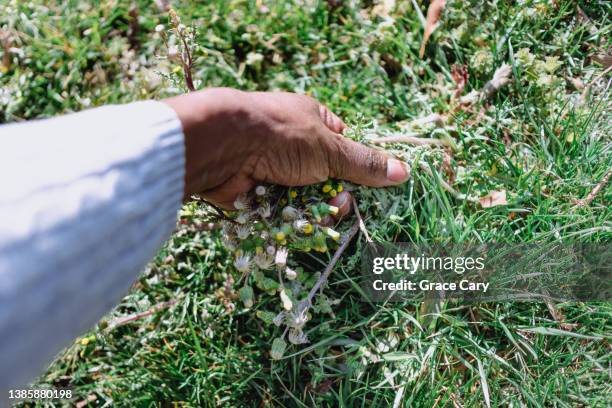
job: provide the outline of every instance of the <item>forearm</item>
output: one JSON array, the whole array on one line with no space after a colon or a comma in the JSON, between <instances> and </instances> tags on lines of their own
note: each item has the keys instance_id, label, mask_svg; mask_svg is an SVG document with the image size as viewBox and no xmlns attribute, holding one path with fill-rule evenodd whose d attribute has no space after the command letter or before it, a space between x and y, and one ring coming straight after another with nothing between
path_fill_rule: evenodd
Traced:
<instances>
[{"instance_id":1,"label":"forearm","mask_svg":"<svg viewBox=\"0 0 612 408\"><path fill-rule=\"evenodd\" d=\"M180 123L172 109L162 103L148 102L122 106L107 107L45 121L0 127L0 172L2 191L0 195L0 390L31 380L57 352L85 330L93 326L125 293L138 274L173 230L183 194L184 178L184 142Z\"/></svg>"}]
</instances>

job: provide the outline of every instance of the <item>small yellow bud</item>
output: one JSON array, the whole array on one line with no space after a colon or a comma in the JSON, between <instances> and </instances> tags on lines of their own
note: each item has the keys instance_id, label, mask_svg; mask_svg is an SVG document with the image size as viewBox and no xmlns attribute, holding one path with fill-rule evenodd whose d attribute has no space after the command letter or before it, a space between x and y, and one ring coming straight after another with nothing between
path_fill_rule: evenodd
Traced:
<instances>
[{"instance_id":1,"label":"small yellow bud","mask_svg":"<svg viewBox=\"0 0 612 408\"><path fill-rule=\"evenodd\" d=\"M294 190L290 190L289 195L292 199L295 199L297 196L297 192Z\"/></svg>"},{"instance_id":2,"label":"small yellow bud","mask_svg":"<svg viewBox=\"0 0 612 408\"><path fill-rule=\"evenodd\" d=\"M329 184L325 184L322 189L323 192L326 193L331 191L332 190L332 186Z\"/></svg>"},{"instance_id":3,"label":"small yellow bud","mask_svg":"<svg viewBox=\"0 0 612 408\"><path fill-rule=\"evenodd\" d=\"M83 346L87 346L88 345L90 341L89 338L85 337L80 340L80 344Z\"/></svg>"},{"instance_id":4,"label":"small yellow bud","mask_svg":"<svg viewBox=\"0 0 612 408\"><path fill-rule=\"evenodd\" d=\"M313 232L313 228L312 224L308 223L303 228L303 232L306 234L311 234Z\"/></svg>"},{"instance_id":5,"label":"small yellow bud","mask_svg":"<svg viewBox=\"0 0 612 408\"><path fill-rule=\"evenodd\" d=\"M281 231L278 231L274 236L274 238L275 240L280 242L285 240L285 233Z\"/></svg>"},{"instance_id":6,"label":"small yellow bud","mask_svg":"<svg viewBox=\"0 0 612 408\"><path fill-rule=\"evenodd\" d=\"M337 189L336 189L338 193L341 193L343 190L343 185L341 182L337 187Z\"/></svg>"},{"instance_id":7,"label":"small yellow bud","mask_svg":"<svg viewBox=\"0 0 612 408\"><path fill-rule=\"evenodd\" d=\"M334 189L332 189L329 193L331 197L336 197L337 193L338 192Z\"/></svg>"},{"instance_id":8,"label":"small yellow bud","mask_svg":"<svg viewBox=\"0 0 612 408\"><path fill-rule=\"evenodd\" d=\"M262 254L263 252L263 248L259 246L258 245L255 249L255 253L258 254Z\"/></svg>"}]
</instances>

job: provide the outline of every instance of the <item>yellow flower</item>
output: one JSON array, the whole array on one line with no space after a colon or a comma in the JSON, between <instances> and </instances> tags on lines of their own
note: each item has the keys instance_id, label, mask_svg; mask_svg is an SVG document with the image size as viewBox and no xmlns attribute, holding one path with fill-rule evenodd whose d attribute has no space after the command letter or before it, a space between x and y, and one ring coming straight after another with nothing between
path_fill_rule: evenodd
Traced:
<instances>
[{"instance_id":1,"label":"yellow flower","mask_svg":"<svg viewBox=\"0 0 612 408\"><path fill-rule=\"evenodd\" d=\"M332 190L332 186L329 184L325 184L322 189L323 192L326 193L330 192Z\"/></svg>"},{"instance_id":2,"label":"yellow flower","mask_svg":"<svg viewBox=\"0 0 612 408\"><path fill-rule=\"evenodd\" d=\"M281 231L278 231L274 236L275 240L280 242L285 240L285 233Z\"/></svg>"},{"instance_id":3,"label":"yellow flower","mask_svg":"<svg viewBox=\"0 0 612 408\"><path fill-rule=\"evenodd\" d=\"M339 185L338 183L337 189L336 189L338 193L341 193L343 190L343 185L341 182Z\"/></svg>"},{"instance_id":4,"label":"yellow flower","mask_svg":"<svg viewBox=\"0 0 612 408\"><path fill-rule=\"evenodd\" d=\"M290 190L289 195L292 199L296 198L297 196L297 192L294 190Z\"/></svg>"},{"instance_id":5,"label":"yellow flower","mask_svg":"<svg viewBox=\"0 0 612 408\"><path fill-rule=\"evenodd\" d=\"M337 193L337 191L333 189L329 192L329 193L331 197L336 197Z\"/></svg>"}]
</instances>

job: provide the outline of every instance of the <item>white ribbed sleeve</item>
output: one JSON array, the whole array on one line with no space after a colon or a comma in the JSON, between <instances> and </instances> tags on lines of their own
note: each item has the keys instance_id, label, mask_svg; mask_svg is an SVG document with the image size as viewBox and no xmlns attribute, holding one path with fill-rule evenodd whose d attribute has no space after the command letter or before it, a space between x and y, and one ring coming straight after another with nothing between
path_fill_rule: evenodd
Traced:
<instances>
[{"instance_id":1,"label":"white ribbed sleeve","mask_svg":"<svg viewBox=\"0 0 612 408\"><path fill-rule=\"evenodd\" d=\"M0 126L0 406L8 388L24 385L38 375L60 350L93 325L121 299L143 268L173 231L183 195L184 179L184 140L180 122L171 108L160 102L148 101L125 105L104 107L52 119Z\"/></svg>"}]
</instances>

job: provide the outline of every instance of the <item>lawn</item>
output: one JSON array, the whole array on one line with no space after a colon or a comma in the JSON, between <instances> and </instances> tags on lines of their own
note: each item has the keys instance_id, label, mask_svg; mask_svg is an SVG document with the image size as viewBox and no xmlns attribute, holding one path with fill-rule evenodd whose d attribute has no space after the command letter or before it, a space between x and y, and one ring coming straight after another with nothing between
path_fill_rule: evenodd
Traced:
<instances>
[{"instance_id":1,"label":"lawn","mask_svg":"<svg viewBox=\"0 0 612 408\"><path fill-rule=\"evenodd\" d=\"M413 180L397 188L374 189L345 185L354 192L364 224L335 266L306 329L308 344L288 345L281 359L271 359L272 344L284 331L269 320L281 309L278 294L259 293L252 308L245 308L239 298L232 252L225 244L208 205L198 200L184 206L174 234L116 309L59 356L37 383L73 387L79 406L340 406L344 407L605 406L611 405L611 304L607 302L424 302L377 303L365 301L356 279L366 241L364 229L374 242L447 243L512 243L571 242L610 243L612 236L612 189L608 182L612 168L612 124L610 96L612 5L604 1L448 1L420 57L429 1L250 0L186 1L3 1L0 5L0 123L40 118L107 104L162 97L186 91L183 70L165 44L157 26L176 41L165 5L170 4L193 37L187 40L194 58L192 71L195 88L222 86L261 91L282 90L307 94L323 102L350 125L349 137L382 147L412 164ZM329 264L334 252L296 253L290 262L316 277ZM334 227L345 234L356 221L352 215ZM380 138L399 135L405 140L381 142ZM330 192L311 186L323 198ZM277 187L280 195L292 192Z\"/></svg>"}]
</instances>

